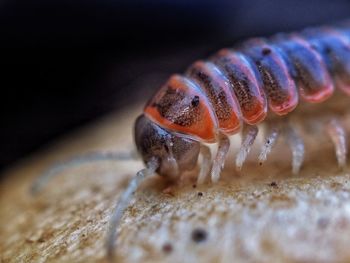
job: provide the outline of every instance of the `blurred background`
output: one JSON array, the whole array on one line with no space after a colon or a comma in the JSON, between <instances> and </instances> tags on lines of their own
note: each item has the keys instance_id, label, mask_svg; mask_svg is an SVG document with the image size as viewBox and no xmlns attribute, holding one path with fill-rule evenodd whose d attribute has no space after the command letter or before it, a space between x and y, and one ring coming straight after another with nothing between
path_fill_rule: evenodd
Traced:
<instances>
[{"instance_id":1,"label":"blurred background","mask_svg":"<svg viewBox=\"0 0 350 263\"><path fill-rule=\"evenodd\" d=\"M138 0L89 0L81 1L56 0L46 1L42 0L24 1L2 0L0 4L0 42L1 50L0 65L1 109L2 115L0 127L0 169L4 169L18 159L46 145L55 138L100 116L139 103L144 103L165 80L171 73L184 71L188 65L196 59L206 57L221 47L229 46L242 39L253 36L273 34L278 31L297 30L309 25L315 25L334 22L350 17L350 1L340 0L288 0L218 0L214 1L202 0L160 0L156 1Z\"/></svg>"}]
</instances>

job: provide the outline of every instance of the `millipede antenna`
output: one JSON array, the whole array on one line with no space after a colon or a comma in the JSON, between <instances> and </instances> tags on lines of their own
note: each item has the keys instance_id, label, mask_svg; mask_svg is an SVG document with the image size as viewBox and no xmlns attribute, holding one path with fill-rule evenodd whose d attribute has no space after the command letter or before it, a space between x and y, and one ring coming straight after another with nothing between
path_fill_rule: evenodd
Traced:
<instances>
[{"instance_id":1,"label":"millipede antenna","mask_svg":"<svg viewBox=\"0 0 350 263\"><path fill-rule=\"evenodd\" d=\"M53 164L36 179L31 186L30 191L32 195L38 194L48 183L54 177L58 175L62 171L69 168L92 162L103 161L115 161L132 160L136 160L136 154L132 152L91 152L86 154L78 156L74 156L64 161Z\"/></svg>"},{"instance_id":2,"label":"millipede antenna","mask_svg":"<svg viewBox=\"0 0 350 263\"><path fill-rule=\"evenodd\" d=\"M117 237L117 228L119 225L126 208L129 204L132 197L137 189L140 185L145 179L155 175L155 172L159 166L159 162L154 158L147 163L147 168L143 169L138 172L134 178L132 178L124 192L122 194L111 217L107 234L106 247L107 252L107 256L110 262L113 262L115 258L115 245Z\"/></svg>"}]
</instances>

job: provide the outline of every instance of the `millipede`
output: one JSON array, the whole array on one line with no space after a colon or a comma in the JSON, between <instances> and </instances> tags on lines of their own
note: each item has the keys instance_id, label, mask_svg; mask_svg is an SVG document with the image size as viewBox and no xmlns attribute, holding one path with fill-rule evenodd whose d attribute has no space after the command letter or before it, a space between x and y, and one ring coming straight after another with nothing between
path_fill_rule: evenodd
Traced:
<instances>
[{"instance_id":1,"label":"millipede","mask_svg":"<svg viewBox=\"0 0 350 263\"><path fill-rule=\"evenodd\" d=\"M265 141L262 145L258 160L260 164L264 163L280 137L284 138L292 153L292 174L298 174L302 166L305 155L305 147L303 138L288 120L293 113L307 105L319 105L322 110L320 119L311 117L333 142L337 161L340 168L344 168L347 163L348 146L346 137L347 131L339 117L347 112L350 99L350 20L333 26L324 26L316 28L307 28L300 32L280 33L268 38L253 38L238 44L232 48L223 49L207 59L195 62L181 75L172 75L168 80L147 103L142 114L136 119L134 129L134 138L137 150L146 166L131 180L122 194L111 218L106 245L109 259L114 259L117 228L134 192L145 179L157 174L169 178L176 179L185 171L193 170L197 166L199 155L202 159L197 180L198 185L209 179L214 183L218 182L230 148L229 136L241 133L242 141L235 160L237 171L241 170L258 134L260 124L266 125ZM49 178L62 169L72 165L99 160L126 160L131 158L129 154L115 153L93 153L76 158L73 158L51 168L34 182L32 189L33 193L38 192ZM333 113L326 103L336 93L346 100L341 112ZM217 143L217 151L213 159L208 144Z\"/></svg>"}]
</instances>

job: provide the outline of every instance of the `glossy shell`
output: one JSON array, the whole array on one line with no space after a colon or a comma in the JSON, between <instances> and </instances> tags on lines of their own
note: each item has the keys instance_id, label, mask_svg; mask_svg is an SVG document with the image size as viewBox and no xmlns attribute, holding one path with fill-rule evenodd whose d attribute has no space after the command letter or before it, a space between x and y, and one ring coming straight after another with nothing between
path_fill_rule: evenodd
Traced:
<instances>
[{"instance_id":1,"label":"glossy shell","mask_svg":"<svg viewBox=\"0 0 350 263\"><path fill-rule=\"evenodd\" d=\"M312 103L320 103L328 99L337 88L350 96L350 41L349 24L337 27L324 27L307 29L299 33L279 34L267 39L263 38L256 38L246 41L232 49L223 49L206 61L198 61L191 65L183 76L177 75L172 76L168 81L149 102L144 109L145 115L162 127L171 131L205 142L215 142L219 133L231 135L239 131L243 122L250 125L258 124L264 120L268 114L284 115L294 110L301 101Z\"/></svg>"}]
</instances>

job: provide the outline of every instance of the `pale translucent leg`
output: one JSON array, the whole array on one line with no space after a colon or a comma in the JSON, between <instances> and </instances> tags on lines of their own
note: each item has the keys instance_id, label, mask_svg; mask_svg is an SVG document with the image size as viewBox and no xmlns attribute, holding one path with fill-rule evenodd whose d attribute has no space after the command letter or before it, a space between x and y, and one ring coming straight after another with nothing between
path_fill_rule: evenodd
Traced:
<instances>
[{"instance_id":1,"label":"pale translucent leg","mask_svg":"<svg viewBox=\"0 0 350 263\"><path fill-rule=\"evenodd\" d=\"M258 127L256 126L245 126L243 132L242 144L236 158L236 168L239 172L241 170L244 163L249 153L258 133Z\"/></svg>"},{"instance_id":2,"label":"pale translucent leg","mask_svg":"<svg viewBox=\"0 0 350 263\"><path fill-rule=\"evenodd\" d=\"M229 139L226 135L222 134L220 134L220 136L218 144L218 150L215 158L213 162L213 165L211 173L211 179L213 183L214 183L218 182L222 170L224 166L227 155L228 152L230 147L230 143Z\"/></svg>"},{"instance_id":3,"label":"pale translucent leg","mask_svg":"<svg viewBox=\"0 0 350 263\"><path fill-rule=\"evenodd\" d=\"M147 164L147 168L143 169L137 173L135 177L130 181L127 187L119 199L114 212L111 217L107 234L106 247L107 251L107 255L110 262L114 262L115 252L115 244L117 237L117 228L119 225L125 210L128 206L133 195L141 183L147 178L154 175L157 168L160 164L154 159Z\"/></svg>"},{"instance_id":4,"label":"pale translucent leg","mask_svg":"<svg viewBox=\"0 0 350 263\"><path fill-rule=\"evenodd\" d=\"M197 183L200 184L204 183L204 182L209 174L211 166L211 152L209 147L205 145L201 145L200 151L201 157L202 155L202 160L200 172L197 179Z\"/></svg>"},{"instance_id":5,"label":"pale translucent leg","mask_svg":"<svg viewBox=\"0 0 350 263\"><path fill-rule=\"evenodd\" d=\"M267 157L270 153L272 149L275 145L280 135L280 129L278 128L274 128L274 127L270 129L269 128L269 132L266 138L266 140L262 147L260 154L258 158L259 164L262 165L267 159Z\"/></svg>"},{"instance_id":6,"label":"pale translucent leg","mask_svg":"<svg viewBox=\"0 0 350 263\"><path fill-rule=\"evenodd\" d=\"M101 161L112 161L131 160L136 159L136 154L132 152L93 152L83 155L79 156L75 156L61 162L52 165L37 178L33 183L30 190L32 194L36 194L45 187L50 180L57 175L62 171L68 168L92 162Z\"/></svg>"},{"instance_id":7,"label":"pale translucent leg","mask_svg":"<svg viewBox=\"0 0 350 263\"><path fill-rule=\"evenodd\" d=\"M326 126L326 131L330 137L334 145L337 159L339 167L343 168L346 166L347 152L347 146L346 133L344 128L338 120L334 119L332 119Z\"/></svg>"},{"instance_id":8,"label":"pale translucent leg","mask_svg":"<svg viewBox=\"0 0 350 263\"><path fill-rule=\"evenodd\" d=\"M287 125L285 128L285 133L287 141L292 152L292 171L295 176L299 173L304 160L305 148L304 143L302 139L291 125Z\"/></svg>"}]
</instances>

